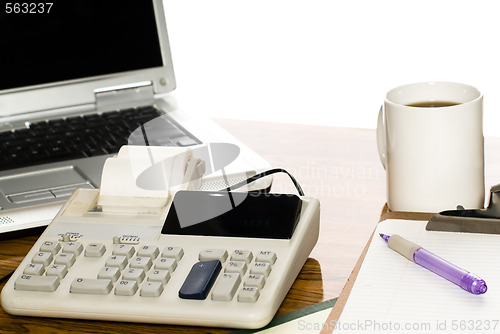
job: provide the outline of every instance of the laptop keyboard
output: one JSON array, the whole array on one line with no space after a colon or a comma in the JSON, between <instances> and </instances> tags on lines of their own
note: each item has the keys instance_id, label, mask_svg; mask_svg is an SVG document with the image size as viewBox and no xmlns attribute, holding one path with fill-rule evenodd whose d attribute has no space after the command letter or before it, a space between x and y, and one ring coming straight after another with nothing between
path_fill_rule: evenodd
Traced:
<instances>
[{"instance_id":1,"label":"laptop keyboard","mask_svg":"<svg viewBox=\"0 0 500 334\"><path fill-rule=\"evenodd\" d=\"M117 153L122 145L183 146L188 146L200 143L166 117L160 117L154 122L145 124L161 115L159 111L153 106L140 107L94 114L30 123L27 128L4 132L0 132L0 170L4 170L65 160Z\"/></svg>"}]
</instances>

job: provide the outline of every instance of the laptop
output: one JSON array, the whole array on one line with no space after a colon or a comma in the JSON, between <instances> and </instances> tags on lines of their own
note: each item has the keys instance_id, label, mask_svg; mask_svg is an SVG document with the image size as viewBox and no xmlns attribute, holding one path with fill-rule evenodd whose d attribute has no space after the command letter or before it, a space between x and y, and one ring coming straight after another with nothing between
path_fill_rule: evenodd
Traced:
<instances>
[{"instance_id":1,"label":"laptop","mask_svg":"<svg viewBox=\"0 0 500 334\"><path fill-rule=\"evenodd\" d=\"M99 188L104 161L118 152L122 145L189 146L205 143L228 142L240 146L240 156L226 168L227 175L253 174L268 168L270 164L211 121L192 116L178 109L172 93L176 86L162 0L138 1L127 0L113 1L71 0L46 3L41 6L18 6L0 14L0 68L0 238L21 234L28 234L28 229L41 229L49 223L72 192L78 188Z\"/></svg>"}]
</instances>

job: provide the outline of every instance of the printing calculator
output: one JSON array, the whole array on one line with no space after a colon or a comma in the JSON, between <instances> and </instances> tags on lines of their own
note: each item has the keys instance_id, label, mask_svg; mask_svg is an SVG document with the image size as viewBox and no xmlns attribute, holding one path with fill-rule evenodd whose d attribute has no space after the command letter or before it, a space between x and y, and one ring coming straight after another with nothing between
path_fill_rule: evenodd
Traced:
<instances>
[{"instance_id":1,"label":"printing calculator","mask_svg":"<svg viewBox=\"0 0 500 334\"><path fill-rule=\"evenodd\" d=\"M282 194L263 194L205 191L179 191L168 205L156 212L108 212L100 210L98 205L99 189L77 189L44 232L6 284L1 293L1 303L6 312L14 315L187 325L238 328L261 328L271 321L318 239L320 206L317 198ZM223 208L215 213L213 208Z\"/></svg>"}]
</instances>

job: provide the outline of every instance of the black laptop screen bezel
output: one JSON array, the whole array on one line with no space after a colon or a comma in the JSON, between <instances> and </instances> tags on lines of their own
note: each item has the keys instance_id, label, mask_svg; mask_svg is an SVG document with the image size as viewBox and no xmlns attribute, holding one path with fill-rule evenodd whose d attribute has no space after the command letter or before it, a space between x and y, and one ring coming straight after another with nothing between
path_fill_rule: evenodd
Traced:
<instances>
[{"instance_id":1,"label":"black laptop screen bezel","mask_svg":"<svg viewBox=\"0 0 500 334\"><path fill-rule=\"evenodd\" d=\"M0 41L2 48L0 55L0 91L94 77L164 66L153 1L112 0L100 1L71 0L73 1L53 1L50 13L5 13L4 7L0 13Z\"/></svg>"}]
</instances>

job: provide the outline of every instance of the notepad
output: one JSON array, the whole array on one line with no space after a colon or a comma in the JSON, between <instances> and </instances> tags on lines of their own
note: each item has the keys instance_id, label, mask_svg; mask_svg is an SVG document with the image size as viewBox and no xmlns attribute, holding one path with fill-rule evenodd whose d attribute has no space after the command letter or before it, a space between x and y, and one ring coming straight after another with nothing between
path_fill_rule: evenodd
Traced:
<instances>
[{"instance_id":1,"label":"notepad","mask_svg":"<svg viewBox=\"0 0 500 334\"><path fill-rule=\"evenodd\" d=\"M335 333L365 333L380 332L399 333L404 332L421 333L500 333L500 235L425 231L426 221L394 220L385 220L378 225L350 295L336 326ZM457 266L474 273L486 281L489 290L483 295L473 295L443 278L408 260L388 247L386 243L379 237L378 233L397 234L423 247Z\"/></svg>"}]
</instances>

